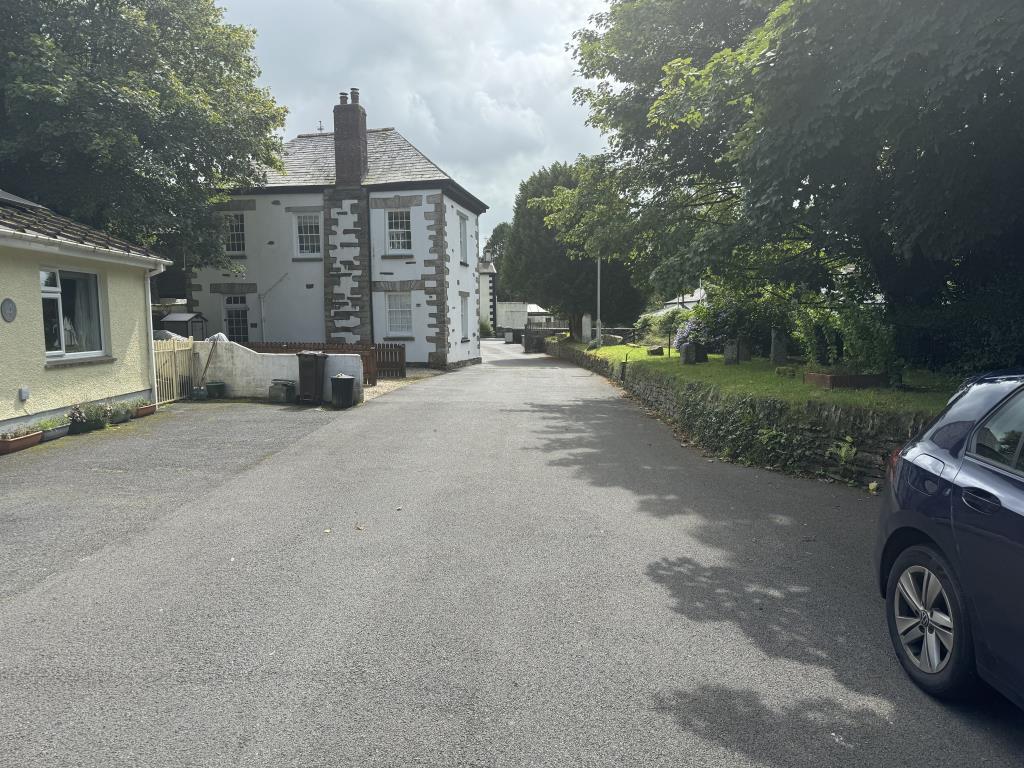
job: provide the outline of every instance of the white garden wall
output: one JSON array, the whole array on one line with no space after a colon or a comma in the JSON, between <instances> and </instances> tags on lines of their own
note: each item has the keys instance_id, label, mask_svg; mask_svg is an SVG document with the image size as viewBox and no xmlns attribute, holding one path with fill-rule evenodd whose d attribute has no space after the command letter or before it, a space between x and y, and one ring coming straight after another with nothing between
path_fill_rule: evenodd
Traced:
<instances>
[{"instance_id":1,"label":"white garden wall","mask_svg":"<svg viewBox=\"0 0 1024 768\"><path fill-rule=\"evenodd\" d=\"M274 354L258 353L232 342L196 342L194 348L198 357L198 371L202 372L209 360L209 367L206 374L206 381L222 381L226 384L228 397L240 397L266 399L273 379L289 379L298 382L299 374L298 357L294 354ZM330 378L340 372L355 377L355 402L363 402L363 369L361 357L356 354L328 354L326 363L324 388L325 400L329 400L331 391Z\"/></svg>"}]
</instances>

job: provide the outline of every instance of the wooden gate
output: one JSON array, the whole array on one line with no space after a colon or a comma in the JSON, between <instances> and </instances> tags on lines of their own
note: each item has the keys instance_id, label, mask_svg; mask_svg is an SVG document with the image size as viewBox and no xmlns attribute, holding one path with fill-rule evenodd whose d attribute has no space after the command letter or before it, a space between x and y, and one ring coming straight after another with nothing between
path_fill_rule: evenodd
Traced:
<instances>
[{"instance_id":1,"label":"wooden gate","mask_svg":"<svg viewBox=\"0 0 1024 768\"><path fill-rule=\"evenodd\" d=\"M153 340L153 344L157 382L157 403L163 403L183 399L189 396L198 379L192 339Z\"/></svg>"}]
</instances>

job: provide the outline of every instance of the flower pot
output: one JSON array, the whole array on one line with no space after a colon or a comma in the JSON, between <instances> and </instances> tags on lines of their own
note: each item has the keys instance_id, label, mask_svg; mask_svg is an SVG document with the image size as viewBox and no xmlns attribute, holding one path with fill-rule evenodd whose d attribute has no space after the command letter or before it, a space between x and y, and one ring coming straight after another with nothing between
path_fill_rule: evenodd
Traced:
<instances>
[{"instance_id":1,"label":"flower pot","mask_svg":"<svg viewBox=\"0 0 1024 768\"><path fill-rule=\"evenodd\" d=\"M67 435L70 429L70 424L65 424L65 425L43 430L42 435L41 442L46 442L58 439Z\"/></svg>"},{"instance_id":2,"label":"flower pot","mask_svg":"<svg viewBox=\"0 0 1024 768\"><path fill-rule=\"evenodd\" d=\"M43 433L40 430L20 437L12 438L0 438L0 455L8 454L28 448L41 443Z\"/></svg>"},{"instance_id":3,"label":"flower pot","mask_svg":"<svg viewBox=\"0 0 1024 768\"><path fill-rule=\"evenodd\" d=\"M136 408L135 413L135 418L139 418L151 415L155 413L157 407L155 403Z\"/></svg>"}]
</instances>

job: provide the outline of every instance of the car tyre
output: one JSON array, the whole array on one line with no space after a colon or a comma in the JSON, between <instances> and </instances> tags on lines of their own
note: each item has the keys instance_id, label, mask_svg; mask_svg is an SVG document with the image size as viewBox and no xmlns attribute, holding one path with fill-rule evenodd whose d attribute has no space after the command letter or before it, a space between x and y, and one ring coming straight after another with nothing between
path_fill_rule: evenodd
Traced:
<instances>
[{"instance_id":1,"label":"car tyre","mask_svg":"<svg viewBox=\"0 0 1024 768\"><path fill-rule=\"evenodd\" d=\"M961 587L951 567L937 550L927 545L915 545L903 551L896 559L889 573L886 592L886 613L890 637L901 666L918 687L933 696L946 699L962 699L975 693L977 686L973 638Z\"/></svg>"}]
</instances>

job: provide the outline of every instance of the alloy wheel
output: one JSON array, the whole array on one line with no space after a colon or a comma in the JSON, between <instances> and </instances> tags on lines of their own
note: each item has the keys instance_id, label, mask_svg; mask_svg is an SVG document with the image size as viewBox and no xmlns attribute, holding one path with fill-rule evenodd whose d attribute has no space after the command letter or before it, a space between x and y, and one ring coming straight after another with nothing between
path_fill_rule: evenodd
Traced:
<instances>
[{"instance_id":1,"label":"alloy wheel","mask_svg":"<svg viewBox=\"0 0 1024 768\"><path fill-rule=\"evenodd\" d=\"M899 578L893 606L896 628L907 657L923 672L934 674L941 672L951 659L955 638L955 630L950 598L937 575L924 566L914 565L905 569Z\"/></svg>"}]
</instances>

